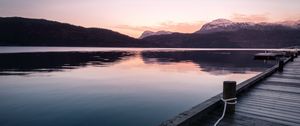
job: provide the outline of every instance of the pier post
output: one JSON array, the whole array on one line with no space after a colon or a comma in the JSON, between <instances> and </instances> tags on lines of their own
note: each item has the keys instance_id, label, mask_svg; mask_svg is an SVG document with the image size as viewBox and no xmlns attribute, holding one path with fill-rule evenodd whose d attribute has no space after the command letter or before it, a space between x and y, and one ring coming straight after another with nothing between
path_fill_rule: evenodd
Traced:
<instances>
[{"instance_id":1,"label":"pier post","mask_svg":"<svg viewBox=\"0 0 300 126\"><path fill-rule=\"evenodd\" d=\"M291 60L289 61L293 62L294 60L294 56L295 58L294 53L292 53L291 58Z\"/></svg>"},{"instance_id":2,"label":"pier post","mask_svg":"<svg viewBox=\"0 0 300 126\"><path fill-rule=\"evenodd\" d=\"M237 97L236 96L236 82L234 81L224 81L223 84L223 99L228 99ZM231 114L235 112L235 104L228 104L227 106L226 113Z\"/></svg>"},{"instance_id":3,"label":"pier post","mask_svg":"<svg viewBox=\"0 0 300 126\"><path fill-rule=\"evenodd\" d=\"M283 71L284 63L283 59L281 59L280 58L279 63L278 71L281 72Z\"/></svg>"}]
</instances>

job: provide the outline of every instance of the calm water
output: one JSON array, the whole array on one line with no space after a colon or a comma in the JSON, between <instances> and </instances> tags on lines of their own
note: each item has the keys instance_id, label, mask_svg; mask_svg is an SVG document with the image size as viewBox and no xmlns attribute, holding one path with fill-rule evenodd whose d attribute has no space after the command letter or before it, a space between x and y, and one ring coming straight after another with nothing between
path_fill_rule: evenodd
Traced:
<instances>
[{"instance_id":1,"label":"calm water","mask_svg":"<svg viewBox=\"0 0 300 126\"><path fill-rule=\"evenodd\" d=\"M196 50L152 49L129 49L95 48L47 48L33 47L29 48L9 47L0 47L0 119L0 126L24 126L28 125L41 126L81 126L85 125L94 126L154 126L165 120L170 118L186 110L221 92L222 88L222 82L225 80L234 80L240 82L254 76L260 72L273 65L274 63L253 60L253 55L258 51L241 51Z\"/></svg>"}]
</instances>

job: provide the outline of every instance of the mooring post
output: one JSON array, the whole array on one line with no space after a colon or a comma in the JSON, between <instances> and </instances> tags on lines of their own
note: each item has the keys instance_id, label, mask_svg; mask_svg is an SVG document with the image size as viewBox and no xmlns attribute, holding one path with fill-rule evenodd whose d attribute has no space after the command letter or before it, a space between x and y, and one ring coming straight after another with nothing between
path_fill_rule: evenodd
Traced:
<instances>
[{"instance_id":1,"label":"mooring post","mask_svg":"<svg viewBox=\"0 0 300 126\"><path fill-rule=\"evenodd\" d=\"M290 61L293 62L294 60L294 53L292 53Z\"/></svg>"},{"instance_id":2,"label":"mooring post","mask_svg":"<svg viewBox=\"0 0 300 126\"><path fill-rule=\"evenodd\" d=\"M279 63L278 71L281 72L283 71L284 63L283 59L281 59L280 58Z\"/></svg>"},{"instance_id":3,"label":"mooring post","mask_svg":"<svg viewBox=\"0 0 300 126\"><path fill-rule=\"evenodd\" d=\"M223 99L227 99L236 98L236 82L234 81L224 81L223 84ZM231 114L235 112L235 104L228 104L227 106L226 113Z\"/></svg>"}]
</instances>

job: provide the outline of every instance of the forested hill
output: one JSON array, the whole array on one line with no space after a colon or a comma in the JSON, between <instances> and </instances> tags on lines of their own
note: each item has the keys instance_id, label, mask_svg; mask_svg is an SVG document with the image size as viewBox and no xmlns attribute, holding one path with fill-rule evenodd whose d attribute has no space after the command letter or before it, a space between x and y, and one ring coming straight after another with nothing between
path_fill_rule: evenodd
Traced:
<instances>
[{"instance_id":1,"label":"forested hill","mask_svg":"<svg viewBox=\"0 0 300 126\"><path fill-rule=\"evenodd\" d=\"M32 19L16 17L9 17L7 18L0 18L0 45L27 46L138 46L139 41L131 37L110 30L98 28L86 28L69 24L52 21L41 19Z\"/></svg>"}]
</instances>

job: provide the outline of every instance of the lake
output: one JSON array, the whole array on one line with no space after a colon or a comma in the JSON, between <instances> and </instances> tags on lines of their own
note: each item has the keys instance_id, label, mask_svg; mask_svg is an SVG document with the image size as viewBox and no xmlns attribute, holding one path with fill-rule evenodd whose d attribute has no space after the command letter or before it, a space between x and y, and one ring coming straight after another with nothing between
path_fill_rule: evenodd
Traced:
<instances>
[{"instance_id":1,"label":"lake","mask_svg":"<svg viewBox=\"0 0 300 126\"><path fill-rule=\"evenodd\" d=\"M234 50L228 49L224 50L214 49L153 49L131 48L109 48L35 47L0 47L0 56L1 60L0 65L0 126L83 126L87 125L92 126L153 126L158 125L162 122L206 100L222 91L222 82L226 80L230 80L241 82L254 76L275 64L275 62L253 60L253 54L263 51L249 50Z\"/></svg>"}]
</instances>

